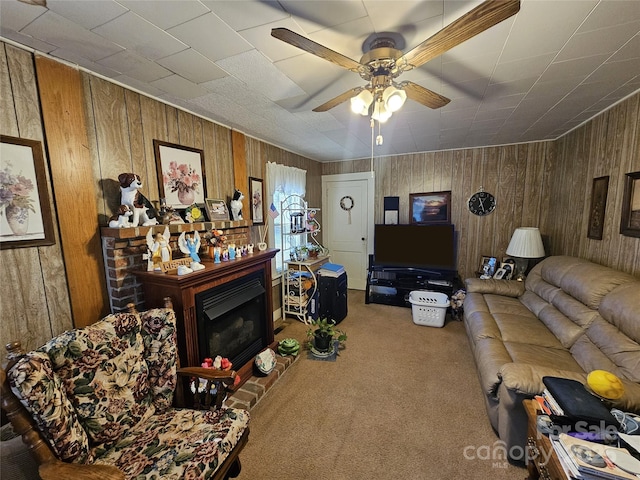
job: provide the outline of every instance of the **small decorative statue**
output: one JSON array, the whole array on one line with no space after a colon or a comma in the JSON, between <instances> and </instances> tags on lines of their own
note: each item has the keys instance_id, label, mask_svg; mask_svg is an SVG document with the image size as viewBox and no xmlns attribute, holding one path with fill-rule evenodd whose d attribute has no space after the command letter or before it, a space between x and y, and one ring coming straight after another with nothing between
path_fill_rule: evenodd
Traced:
<instances>
[{"instance_id":1,"label":"small decorative statue","mask_svg":"<svg viewBox=\"0 0 640 480\"><path fill-rule=\"evenodd\" d=\"M126 228L131 226L129 219L133 214L132 210L126 205L120 205L117 212L109 219L109 227L114 228Z\"/></svg>"},{"instance_id":2,"label":"small decorative statue","mask_svg":"<svg viewBox=\"0 0 640 480\"><path fill-rule=\"evenodd\" d=\"M138 174L130 173L121 173L118 177L121 193L121 204L129 207L133 213L131 221L131 226L136 227L141 224L144 226L157 225L158 223L156 210L148 199L138 191L143 186Z\"/></svg>"},{"instance_id":3,"label":"small decorative statue","mask_svg":"<svg viewBox=\"0 0 640 480\"><path fill-rule=\"evenodd\" d=\"M242 213L242 201L244 198L244 196L240 190L236 189L234 193L233 198L230 203L230 208L231 212L232 220L243 220Z\"/></svg>"},{"instance_id":4,"label":"small decorative statue","mask_svg":"<svg viewBox=\"0 0 640 480\"><path fill-rule=\"evenodd\" d=\"M166 226L163 234L157 233L154 238L152 232L152 228L148 230L146 238L148 250L149 251L148 256L149 261L152 266L149 270L162 271L161 263L171 261L172 253L170 245L170 234L168 226Z\"/></svg>"},{"instance_id":5,"label":"small decorative statue","mask_svg":"<svg viewBox=\"0 0 640 480\"><path fill-rule=\"evenodd\" d=\"M198 231L195 231L193 236L187 235L186 232L182 232L178 239L178 244L181 251L186 254L190 255L192 262L190 266L193 271L200 270L206 268L200 262L200 258L198 253L201 243Z\"/></svg>"}]
</instances>

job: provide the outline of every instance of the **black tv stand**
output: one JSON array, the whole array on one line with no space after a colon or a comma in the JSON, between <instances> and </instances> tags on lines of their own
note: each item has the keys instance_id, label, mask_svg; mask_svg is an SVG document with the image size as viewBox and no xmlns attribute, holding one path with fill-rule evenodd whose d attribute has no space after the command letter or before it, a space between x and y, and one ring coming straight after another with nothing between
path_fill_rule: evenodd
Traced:
<instances>
[{"instance_id":1,"label":"black tv stand","mask_svg":"<svg viewBox=\"0 0 640 480\"><path fill-rule=\"evenodd\" d=\"M416 290L425 290L441 292L451 296L455 290L461 288L461 282L456 270L428 269L417 267L401 267L376 264L373 259L373 255L370 255L365 294L365 304L375 303L408 307L412 307L408 299L411 291Z\"/></svg>"}]
</instances>

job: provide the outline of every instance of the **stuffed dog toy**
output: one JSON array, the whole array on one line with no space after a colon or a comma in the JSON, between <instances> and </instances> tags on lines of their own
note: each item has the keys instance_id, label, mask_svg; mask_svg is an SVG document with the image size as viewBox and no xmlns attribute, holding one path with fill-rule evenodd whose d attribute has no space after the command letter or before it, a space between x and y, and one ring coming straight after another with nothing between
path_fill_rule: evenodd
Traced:
<instances>
[{"instance_id":1,"label":"stuffed dog toy","mask_svg":"<svg viewBox=\"0 0 640 480\"><path fill-rule=\"evenodd\" d=\"M126 205L120 205L118 210L109 220L109 227L114 228L123 228L130 227L131 225L129 218L133 215L133 211Z\"/></svg>"},{"instance_id":2,"label":"stuffed dog toy","mask_svg":"<svg viewBox=\"0 0 640 480\"><path fill-rule=\"evenodd\" d=\"M230 202L230 208L232 216L232 220L243 220L242 213L242 201L244 197L243 193L236 188L234 193L233 198Z\"/></svg>"},{"instance_id":3,"label":"stuffed dog toy","mask_svg":"<svg viewBox=\"0 0 640 480\"><path fill-rule=\"evenodd\" d=\"M136 227L141 224L147 226L158 224L157 213L155 209L146 197L139 192L142 185L139 175L132 173L123 173L118 176L118 180L120 184L121 196L121 204L129 207L133 213L131 221L131 226Z\"/></svg>"}]
</instances>

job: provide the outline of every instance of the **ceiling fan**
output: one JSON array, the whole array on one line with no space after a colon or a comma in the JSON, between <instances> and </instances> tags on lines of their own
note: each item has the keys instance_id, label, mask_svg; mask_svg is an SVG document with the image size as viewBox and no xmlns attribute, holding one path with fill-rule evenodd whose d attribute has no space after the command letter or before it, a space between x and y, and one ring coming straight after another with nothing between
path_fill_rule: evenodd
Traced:
<instances>
[{"instance_id":1,"label":"ceiling fan","mask_svg":"<svg viewBox=\"0 0 640 480\"><path fill-rule=\"evenodd\" d=\"M313 109L314 112L325 112L351 99L352 111L368 116L373 104L372 119L383 122L402 106L407 97L432 109L440 108L451 102L448 98L410 81L396 82L396 78L406 71L416 68L517 13L520 8L520 0L486 0L406 53L396 49L394 34L381 35L370 43L370 50L363 55L359 62L354 60L294 32L285 28L273 28L270 34L276 38L360 75L368 85L353 88Z\"/></svg>"}]
</instances>

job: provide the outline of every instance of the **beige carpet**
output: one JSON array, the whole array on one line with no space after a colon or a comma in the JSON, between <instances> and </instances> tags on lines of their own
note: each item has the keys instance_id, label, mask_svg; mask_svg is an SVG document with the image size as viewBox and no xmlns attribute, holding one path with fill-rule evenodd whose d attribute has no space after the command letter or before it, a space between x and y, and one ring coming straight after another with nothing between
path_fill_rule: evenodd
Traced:
<instances>
[{"instance_id":1,"label":"beige carpet","mask_svg":"<svg viewBox=\"0 0 640 480\"><path fill-rule=\"evenodd\" d=\"M315 480L364 479L504 479L525 478L526 471L505 462L500 442L489 424L463 324L449 319L443 328L420 326L412 322L411 309L374 304L364 305L364 292L349 290L349 316L339 325L350 337L336 362L329 362L300 358L252 410L251 436L241 456L242 472L238 480L303 479ZM276 336L304 339L307 326L293 320Z\"/></svg>"}]
</instances>

